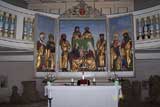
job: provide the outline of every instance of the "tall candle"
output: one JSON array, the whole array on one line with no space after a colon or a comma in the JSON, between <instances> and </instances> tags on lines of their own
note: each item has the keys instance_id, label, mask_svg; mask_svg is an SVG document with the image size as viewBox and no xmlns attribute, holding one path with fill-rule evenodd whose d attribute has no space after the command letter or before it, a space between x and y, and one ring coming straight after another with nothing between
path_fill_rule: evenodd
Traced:
<instances>
[{"instance_id":1,"label":"tall candle","mask_svg":"<svg viewBox=\"0 0 160 107\"><path fill-rule=\"evenodd\" d=\"M50 86L48 86L48 98L52 98L52 92Z\"/></svg>"},{"instance_id":2,"label":"tall candle","mask_svg":"<svg viewBox=\"0 0 160 107\"><path fill-rule=\"evenodd\" d=\"M94 83L96 81L94 76L93 81Z\"/></svg>"},{"instance_id":3,"label":"tall candle","mask_svg":"<svg viewBox=\"0 0 160 107\"><path fill-rule=\"evenodd\" d=\"M84 80L84 75L82 75L82 79Z\"/></svg>"},{"instance_id":4,"label":"tall candle","mask_svg":"<svg viewBox=\"0 0 160 107\"><path fill-rule=\"evenodd\" d=\"M75 79L71 78L71 82L74 82L74 80Z\"/></svg>"}]
</instances>

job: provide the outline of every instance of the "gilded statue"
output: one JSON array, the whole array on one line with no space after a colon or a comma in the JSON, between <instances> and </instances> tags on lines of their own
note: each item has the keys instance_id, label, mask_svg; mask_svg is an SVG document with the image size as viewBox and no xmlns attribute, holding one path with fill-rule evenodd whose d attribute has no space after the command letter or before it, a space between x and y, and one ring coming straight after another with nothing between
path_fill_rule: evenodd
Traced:
<instances>
[{"instance_id":1,"label":"gilded statue","mask_svg":"<svg viewBox=\"0 0 160 107\"><path fill-rule=\"evenodd\" d=\"M85 60L84 64L86 65L87 70L91 71L95 71L96 70L96 66L95 55L94 51L90 50L89 50L85 56L84 62Z\"/></svg>"},{"instance_id":2,"label":"gilded statue","mask_svg":"<svg viewBox=\"0 0 160 107\"><path fill-rule=\"evenodd\" d=\"M70 60L71 70L73 72L75 72L79 70L80 66L81 65L83 61L82 62L82 57L80 55L80 51L78 43L75 43L70 53L70 57L69 55Z\"/></svg>"},{"instance_id":3,"label":"gilded statue","mask_svg":"<svg viewBox=\"0 0 160 107\"><path fill-rule=\"evenodd\" d=\"M79 51L82 45L82 39L80 30L79 26L76 26L73 33L72 38L72 43L71 41L72 45L72 49L70 55L71 62L70 60L71 67L71 71L74 72L79 71L80 66L82 62L82 58L80 58L80 51Z\"/></svg>"},{"instance_id":4,"label":"gilded statue","mask_svg":"<svg viewBox=\"0 0 160 107\"><path fill-rule=\"evenodd\" d=\"M46 68L45 60L46 48L45 37L45 33L43 32L41 32L39 36L39 40L37 42L37 55L36 66L37 70L45 70Z\"/></svg>"},{"instance_id":5,"label":"gilded statue","mask_svg":"<svg viewBox=\"0 0 160 107\"><path fill-rule=\"evenodd\" d=\"M117 71L121 70L121 64L120 51L120 47L119 34L117 33L115 33L113 37L113 40L111 45L110 54L111 52L110 57L111 70L113 70Z\"/></svg>"},{"instance_id":6,"label":"gilded statue","mask_svg":"<svg viewBox=\"0 0 160 107\"><path fill-rule=\"evenodd\" d=\"M75 54L74 57L72 57L71 69L73 72L78 71L86 71L87 70L92 71L96 70L96 67L95 56L93 52L94 51L88 50L90 51L84 52L81 48L76 56Z\"/></svg>"},{"instance_id":7,"label":"gilded statue","mask_svg":"<svg viewBox=\"0 0 160 107\"><path fill-rule=\"evenodd\" d=\"M99 36L100 38L97 42L96 44L97 50L98 64L98 69L100 70L104 70L104 68L106 64L106 52L105 54L106 48L106 44L107 46L105 39L104 38L104 34L100 34Z\"/></svg>"},{"instance_id":8,"label":"gilded statue","mask_svg":"<svg viewBox=\"0 0 160 107\"><path fill-rule=\"evenodd\" d=\"M54 70L55 66L55 47L54 36L51 34L50 33L48 37L49 39L46 46L46 66L48 70Z\"/></svg>"},{"instance_id":9,"label":"gilded statue","mask_svg":"<svg viewBox=\"0 0 160 107\"><path fill-rule=\"evenodd\" d=\"M77 25L73 33L72 40L72 49L70 53L70 57L69 57L70 59L71 71L75 72L78 71L84 71L91 70L89 71L96 70L96 66L95 55L94 44L92 43L94 43L93 39L92 34L89 30L89 27L86 27L84 32L82 36L81 37L80 29Z\"/></svg>"},{"instance_id":10,"label":"gilded statue","mask_svg":"<svg viewBox=\"0 0 160 107\"><path fill-rule=\"evenodd\" d=\"M122 66L125 68L130 68L132 60L132 41L130 37L129 38L129 34L128 31L124 31L122 35L123 37L122 44L121 44L122 58L123 58L122 62L123 62Z\"/></svg>"},{"instance_id":11,"label":"gilded statue","mask_svg":"<svg viewBox=\"0 0 160 107\"><path fill-rule=\"evenodd\" d=\"M68 40L66 38L66 34L62 34L61 36L60 43L59 41L61 48L61 52L62 50L60 61L60 67L62 70L63 71L68 71L68 66L69 58L68 57L70 48L70 44Z\"/></svg>"},{"instance_id":12,"label":"gilded statue","mask_svg":"<svg viewBox=\"0 0 160 107\"><path fill-rule=\"evenodd\" d=\"M81 38L81 34L79 26L76 26L73 33L72 38L71 44L72 42L72 49L75 45L79 45L78 46L80 49L82 44L81 41L82 41Z\"/></svg>"},{"instance_id":13,"label":"gilded statue","mask_svg":"<svg viewBox=\"0 0 160 107\"><path fill-rule=\"evenodd\" d=\"M84 32L82 36L83 40L82 39L83 48L86 52L88 49L89 44L87 43L91 43L92 47L94 47L94 40L92 34L89 29L89 27L85 27Z\"/></svg>"}]
</instances>

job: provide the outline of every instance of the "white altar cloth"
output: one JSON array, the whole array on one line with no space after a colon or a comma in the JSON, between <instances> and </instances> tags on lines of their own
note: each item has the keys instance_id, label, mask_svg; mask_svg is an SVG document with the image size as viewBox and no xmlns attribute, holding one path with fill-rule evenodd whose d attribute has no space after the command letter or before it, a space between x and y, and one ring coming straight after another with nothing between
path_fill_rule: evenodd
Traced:
<instances>
[{"instance_id":1,"label":"white altar cloth","mask_svg":"<svg viewBox=\"0 0 160 107\"><path fill-rule=\"evenodd\" d=\"M45 89L45 96L49 95L48 96L49 98L53 98L52 103L52 107L118 107L118 104L119 96L121 93L121 86L46 86Z\"/></svg>"}]
</instances>

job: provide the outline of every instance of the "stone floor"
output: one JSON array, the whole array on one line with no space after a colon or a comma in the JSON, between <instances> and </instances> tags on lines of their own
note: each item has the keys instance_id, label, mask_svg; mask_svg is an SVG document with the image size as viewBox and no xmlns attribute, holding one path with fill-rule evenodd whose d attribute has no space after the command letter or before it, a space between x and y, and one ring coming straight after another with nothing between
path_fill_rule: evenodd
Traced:
<instances>
[{"instance_id":1,"label":"stone floor","mask_svg":"<svg viewBox=\"0 0 160 107\"><path fill-rule=\"evenodd\" d=\"M119 107L160 107L160 104L153 103L147 102L135 101L135 99L132 99L132 101L120 101L119 103Z\"/></svg>"},{"instance_id":2,"label":"stone floor","mask_svg":"<svg viewBox=\"0 0 160 107\"><path fill-rule=\"evenodd\" d=\"M47 101L40 101L42 102L38 102L29 104L8 104L10 103L6 104L8 103L4 104L0 104L0 107L47 107Z\"/></svg>"},{"instance_id":3,"label":"stone floor","mask_svg":"<svg viewBox=\"0 0 160 107\"><path fill-rule=\"evenodd\" d=\"M130 102L121 101L119 104L119 107L160 107L160 104L155 104L144 102L134 102L134 100ZM47 107L47 101L43 101L39 102L30 104L0 104L0 107Z\"/></svg>"}]
</instances>

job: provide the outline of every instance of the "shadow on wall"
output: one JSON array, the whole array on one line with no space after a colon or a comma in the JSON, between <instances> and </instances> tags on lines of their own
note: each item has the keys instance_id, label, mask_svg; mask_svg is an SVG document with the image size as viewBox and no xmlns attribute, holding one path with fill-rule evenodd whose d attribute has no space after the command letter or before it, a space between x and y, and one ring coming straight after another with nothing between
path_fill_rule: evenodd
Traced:
<instances>
[{"instance_id":1,"label":"shadow on wall","mask_svg":"<svg viewBox=\"0 0 160 107\"><path fill-rule=\"evenodd\" d=\"M8 81L8 77L5 75L0 75L0 88L7 88Z\"/></svg>"},{"instance_id":2,"label":"shadow on wall","mask_svg":"<svg viewBox=\"0 0 160 107\"><path fill-rule=\"evenodd\" d=\"M134 11L135 11L148 8L158 5L160 5L160 0L134 0Z\"/></svg>"},{"instance_id":3,"label":"shadow on wall","mask_svg":"<svg viewBox=\"0 0 160 107\"><path fill-rule=\"evenodd\" d=\"M122 92L124 97L121 101L120 99L120 107L122 106L123 107L128 107L129 105L133 105L130 107L142 107L142 106L149 107L159 107L160 105L160 76L156 75L152 76L149 76L151 77L147 80L143 81L131 81L126 79L121 82L122 84ZM146 94L150 95L144 99L146 100L142 101L142 99L141 99L143 95L142 96L142 91L145 91L143 90L147 90L148 93ZM139 106L140 104L141 106Z\"/></svg>"},{"instance_id":4,"label":"shadow on wall","mask_svg":"<svg viewBox=\"0 0 160 107\"><path fill-rule=\"evenodd\" d=\"M19 7L26 8L28 7L28 4L23 0L1 0L3 1L11 4Z\"/></svg>"}]
</instances>

